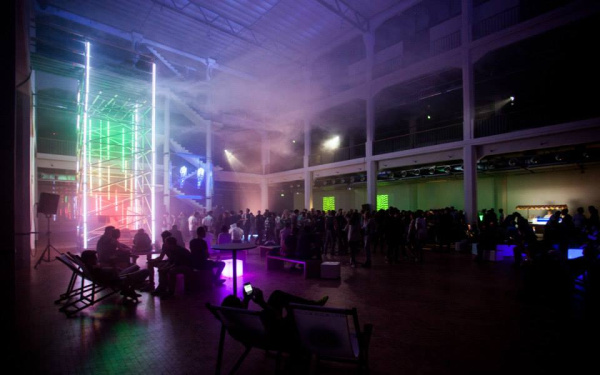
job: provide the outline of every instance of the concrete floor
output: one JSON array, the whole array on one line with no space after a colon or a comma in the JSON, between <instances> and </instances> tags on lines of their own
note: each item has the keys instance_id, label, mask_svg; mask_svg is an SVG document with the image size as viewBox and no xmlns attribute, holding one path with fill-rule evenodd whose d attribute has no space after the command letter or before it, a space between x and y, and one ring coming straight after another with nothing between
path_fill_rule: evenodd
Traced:
<instances>
[{"instance_id":1,"label":"concrete floor","mask_svg":"<svg viewBox=\"0 0 600 375\"><path fill-rule=\"evenodd\" d=\"M518 297L524 271L512 268L510 261L480 264L473 262L471 254L425 251L425 263L386 264L382 254L376 252L371 269L348 267L347 258L339 257L343 263L341 280L302 279L302 273L288 270L267 272L265 262L256 249L247 257L243 277L238 277L238 288L248 281L263 289L266 295L277 289L314 299L329 295L328 307L357 307L361 323L371 323L375 326L370 348L370 365L372 374L495 374L575 372L588 364L588 354L597 354L597 338L584 318L577 300L559 304L547 300L532 302ZM232 280L228 279L224 286L211 288L194 294L185 294L180 289L173 299L163 301L144 292L140 304L122 305L120 296L114 296L70 318L59 312L54 302L67 286L71 272L60 262L41 263L37 270L18 271L17 276L17 303L19 339L15 346L18 354L14 358L16 373L71 374L214 374L220 325L204 306L206 302L218 303L232 291ZM266 374L275 372L275 356L254 349L240 368L239 374ZM224 372L228 371L244 348L229 338L226 342ZM321 374L343 374L354 370L352 366L321 363ZM585 345L587 336L593 338L596 346Z\"/></svg>"}]
</instances>

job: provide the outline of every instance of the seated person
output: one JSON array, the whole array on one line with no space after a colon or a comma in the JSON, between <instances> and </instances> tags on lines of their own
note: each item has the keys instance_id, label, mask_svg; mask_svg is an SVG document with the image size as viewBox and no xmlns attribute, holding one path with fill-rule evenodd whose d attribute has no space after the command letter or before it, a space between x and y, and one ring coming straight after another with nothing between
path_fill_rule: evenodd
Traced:
<instances>
[{"instance_id":1,"label":"seated person","mask_svg":"<svg viewBox=\"0 0 600 375\"><path fill-rule=\"evenodd\" d=\"M173 237L175 237L177 240L177 244L180 246L184 247L185 245L182 232L179 230L177 225L172 225L172 227L170 231Z\"/></svg>"},{"instance_id":2,"label":"seated person","mask_svg":"<svg viewBox=\"0 0 600 375\"><path fill-rule=\"evenodd\" d=\"M116 241L116 251L113 253L112 258L117 266L125 268L132 265L131 259L137 259L138 256L132 255L132 251L131 247L130 247L125 244L120 242L119 240L121 236L121 231L118 229L113 229L112 234L113 239Z\"/></svg>"},{"instance_id":3,"label":"seated person","mask_svg":"<svg viewBox=\"0 0 600 375\"><path fill-rule=\"evenodd\" d=\"M229 232L231 235L231 242L234 243L241 243L243 238L244 232L241 228L242 223L243 222L239 221L237 223L231 224Z\"/></svg>"},{"instance_id":4,"label":"seated person","mask_svg":"<svg viewBox=\"0 0 600 375\"><path fill-rule=\"evenodd\" d=\"M231 243L231 235L229 234L227 225L223 225L221 228L221 232L219 234L217 238L217 244L222 244Z\"/></svg>"},{"instance_id":5,"label":"seated person","mask_svg":"<svg viewBox=\"0 0 600 375\"><path fill-rule=\"evenodd\" d=\"M204 239L206 234L205 227L201 226L197 228L197 237L191 240L189 245L192 258L192 268L199 270L215 270L213 278L213 283L218 284L223 284L226 280L219 278L225 266L225 263L221 261L213 261L209 259L208 245Z\"/></svg>"},{"instance_id":6,"label":"seated person","mask_svg":"<svg viewBox=\"0 0 600 375\"><path fill-rule=\"evenodd\" d=\"M137 253L143 253L152 251L152 243L149 235L145 232L143 228L140 228L134 236L133 241L133 251Z\"/></svg>"},{"instance_id":7,"label":"seated person","mask_svg":"<svg viewBox=\"0 0 600 375\"><path fill-rule=\"evenodd\" d=\"M174 295L176 283L176 278L177 274L188 274L192 268L192 257L190 252L185 248L177 245L177 240L173 237L167 237L165 243L165 253L168 257L168 261L160 265L158 269L159 277L159 285L153 293L153 295L163 298L168 298Z\"/></svg>"},{"instance_id":8,"label":"seated person","mask_svg":"<svg viewBox=\"0 0 600 375\"><path fill-rule=\"evenodd\" d=\"M310 259L317 255L318 255L317 242L316 235L313 233L311 225L305 225L302 230L298 238L298 244L297 244L295 257L298 259Z\"/></svg>"},{"instance_id":9,"label":"seated person","mask_svg":"<svg viewBox=\"0 0 600 375\"><path fill-rule=\"evenodd\" d=\"M113 237L112 233L115 228L114 226L106 226L104 233L99 239L96 245L96 249L98 260L101 264L109 264L112 262L111 258L113 254L117 248L117 241Z\"/></svg>"},{"instance_id":10,"label":"seated person","mask_svg":"<svg viewBox=\"0 0 600 375\"><path fill-rule=\"evenodd\" d=\"M141 270L137 265L135 265L120 271L117 267L102 267L98 265L97 252L92 250L85 250L81 255L81 259L89 269L94 279L98 283L115 287L119 287L122 289L121 294L132 299L136 299L141 296L135 292L135 288L140 287L149 275L149 270L145 269Z\"/></svg>"},{"instance_id":11,"label":"seated person","mask_svg":"<svg viewBox=\"0 0 600 375\"><path fill-rule=\"evenodd\" d=\"M284 229L280 231L280 255L285 256L289 255L288 254L288 249L286 244L287 238L291 235L292 235L291 223L290 221L286 221L284 225Z\"/></svg>"},{"instance_id":12,"label":"seated person","mask_svg":"<svg viewBox=\"0 0 600 375\"><path fill-rule=\"evenodd\" d=\"M284 240L284 244L286 249L286 256L292 258L296 257L296 253L298 238L298 231L299 231L297 227L296 227L292 229L292 233L286 236Z\"/></svg>"},{"instance_id":13,"label":"seated person","mask_svg":"<svg viewBox=\"0 0 600 375\"><path fill-rule=\"evenodd\" d=\"M268 301L265 302L262 290L258 288L254 287L251 294L244 293L243 301L233 295L226 296L221 305L225 307L230 307L247 309L250 299L262 308L262 316L265 326L272 329L280 334L282 338L289 338L291 326L291 318L288 310L290 303L319 306L324 306L328 299L328 295L316 301L296 296L276 289L269 297Z\"/></svg>"}]
</instances>

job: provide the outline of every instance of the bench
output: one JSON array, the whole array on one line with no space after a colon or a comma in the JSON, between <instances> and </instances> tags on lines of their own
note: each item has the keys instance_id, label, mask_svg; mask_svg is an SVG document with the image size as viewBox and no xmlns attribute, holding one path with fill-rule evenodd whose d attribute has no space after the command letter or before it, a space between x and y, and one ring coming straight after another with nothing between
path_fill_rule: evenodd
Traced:
<instances>
[{"instance_id":1,"label":"bench","mask_svg":"<svg viewBox=\"0 0 600 375\"><path fill-rule=\"evenodd\" d=\"M260 248L260 256L263 257L264 257L272 251L270 250L280 250L281 247L279 246L267 246L261 245Z\"/></svg>"},{"instance_id":2,"label":"bench","mask_svg":"<svg viewBox=\"0 0 600 375\"><path fill-rule=\"evenodd\" d=\"M320 278L320 268L321 260L317 259L309 259L305 260L289 258L277 255L266 255L267 266L267 270L283 270L285 263L302 264L304 267L304 278Z\"/></svg>"}]
</instances>

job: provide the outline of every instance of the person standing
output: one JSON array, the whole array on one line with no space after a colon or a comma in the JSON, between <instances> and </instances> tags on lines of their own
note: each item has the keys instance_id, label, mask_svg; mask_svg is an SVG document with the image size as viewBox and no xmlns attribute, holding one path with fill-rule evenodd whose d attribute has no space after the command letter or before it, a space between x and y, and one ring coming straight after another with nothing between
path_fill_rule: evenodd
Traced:
<instances>
[{"instance_id":1,"label":"person standing","mask_svg":"<svg viewBox=\"0 0 600 375\"><path fill-rule=\"evenodd\" d=\"M356 255L358 251L360 244L361 236L360 219L360 215L358 212L354 212L350 218L347 225L345 229L347 233L348 245L350 249L350 254L351 258L350 267L356 267Z\"/></svg>"},{"instance_id":2,"label":"person standing","mask_svg":"<svg viewBox=\"0 0 600 375\"><path fill-rule=\"evenodd\" d=\"M190 215L188 219L188 229L191 237L195 239L196 234L196 230L199 224L198 220L199 214L197 211Z\"/></svg>"},{"instance_id":3,"label":"person standing","mask_svg":"<svg viewBox=\"0 0 600 375\"><path fill-rule=\"evenodd\" d=\"M372 239L375 234L376 230L375 226L376 224L374 219L371 214L371 212L367 210L364 214L363 226L364 236L364 247L366 258L366 260L362 267L369 268L371 267L371 251Z\"/></svg>"},{"instance_id":4,"label":"person standing","mask_svg":"<svg viewBox=\"0 0 600 375\"><path fill-rule=\"evenodd\" d=\"M213 211L211 210L212 211L208 211L207 215L202 219L202 226L206 227L206 230L209 232L213 232L213 226L214 222L213 215Z\"/></svg>"}]
</instances>

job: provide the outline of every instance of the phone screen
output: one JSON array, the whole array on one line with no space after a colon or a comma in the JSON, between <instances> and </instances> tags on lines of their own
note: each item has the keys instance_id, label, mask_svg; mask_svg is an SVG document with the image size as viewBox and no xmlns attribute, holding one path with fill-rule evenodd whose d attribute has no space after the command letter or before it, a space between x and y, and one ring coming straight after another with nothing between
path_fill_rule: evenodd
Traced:
<instances>
[{"instance_id":1,"label":"phone screen","mask_svg":"<svg viewBox=\"0 0 600 375\"><path fill-rule=\"evenodd\" d=\"M252 285L248 283L249 284L244 284L244 290L245 294L250 295L252 294L253 290Z\"/></svg>"}]
</instances>

